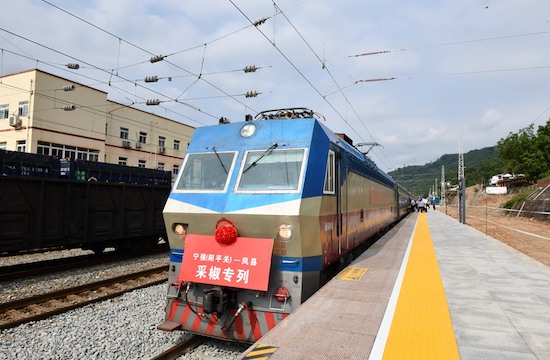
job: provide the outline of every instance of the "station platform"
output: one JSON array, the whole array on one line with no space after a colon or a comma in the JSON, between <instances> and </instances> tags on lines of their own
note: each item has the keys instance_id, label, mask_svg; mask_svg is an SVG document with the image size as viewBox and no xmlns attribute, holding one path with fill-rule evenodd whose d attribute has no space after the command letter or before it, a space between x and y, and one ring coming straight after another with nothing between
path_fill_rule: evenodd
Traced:
<instances>
[{"instance_id":1,"label":"station platform","mask_svg":"<svg viewBox=\"0 0 550 360\"><path fill-rule=\"evenodd\" d=\"M477 359L550 360L550 268L494 239L437 211L432 210L425 213L412 213L381 238L347 268L329 282L282 322L247 350L239 359L370 359Z\"/></svg>"}]
</instances>

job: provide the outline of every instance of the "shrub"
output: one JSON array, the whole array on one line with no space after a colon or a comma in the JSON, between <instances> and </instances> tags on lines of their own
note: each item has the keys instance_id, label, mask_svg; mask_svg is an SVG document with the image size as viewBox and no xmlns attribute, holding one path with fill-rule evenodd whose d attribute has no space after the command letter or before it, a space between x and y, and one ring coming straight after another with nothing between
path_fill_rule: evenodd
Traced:
<instances>
[{"instance_id":1,"label":"shrub","mask_svg":"<svg viewBox=\"0 0 550 360\"><path fill-rule=\"evenodd\" d=\"M511 209L515 204L523 201L530 195L531 191L528 189L524 190L524 191L510 199L500 206L507 209Z\"/></svg>"}]
</instances>

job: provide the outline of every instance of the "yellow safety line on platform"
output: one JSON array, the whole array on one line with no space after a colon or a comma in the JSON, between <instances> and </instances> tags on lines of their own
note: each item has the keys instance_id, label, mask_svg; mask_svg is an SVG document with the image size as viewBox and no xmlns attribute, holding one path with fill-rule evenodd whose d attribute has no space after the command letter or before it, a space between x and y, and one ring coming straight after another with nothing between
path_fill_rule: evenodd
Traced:
<instances>
[{"instance_id":1,"label":"yellow safety line on platform","mask_svg":"<svg viewBox=\"0 0 550 360\"><path fill-rule=\"evenodd\" d=\"M442 359L448 360L460 358L444 290L436 257L428 225L427 217L425 213L418 214L418 220L403 281L383 356L384 360L403 359L413 360Z\"/></svg>"}]
</instances>

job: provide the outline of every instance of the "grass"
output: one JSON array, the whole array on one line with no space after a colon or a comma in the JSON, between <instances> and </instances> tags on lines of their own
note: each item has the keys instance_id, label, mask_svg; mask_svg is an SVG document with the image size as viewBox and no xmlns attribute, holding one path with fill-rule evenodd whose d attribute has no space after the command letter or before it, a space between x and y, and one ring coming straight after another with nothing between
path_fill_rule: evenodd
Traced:
<instances>
[{"instance_id":1,"label":"grass","mask_svg":"<svg viewBox=\"0 0 550 360\"><path fill-rule=\"evenodd\" d=\"M529 188L528 188L524 190L519 194L510 199L500 206L507 209L511 209L516 203L523 202L532 192L533 191Z\"/></svg>"}]
</instances>

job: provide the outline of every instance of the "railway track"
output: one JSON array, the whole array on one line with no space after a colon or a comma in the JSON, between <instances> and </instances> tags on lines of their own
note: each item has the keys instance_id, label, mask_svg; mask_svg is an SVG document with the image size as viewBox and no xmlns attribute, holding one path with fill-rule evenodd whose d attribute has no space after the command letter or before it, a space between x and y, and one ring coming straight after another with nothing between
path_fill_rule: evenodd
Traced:
<instances>
[{"instance_id":1,"label":"railway track","mask_svg":"<svg viewBox=\"0 0 550 360\"><path fill-rule=\"evenodd\" d=\"M151 255L166 252L168 248L165 243L152 249L127 253L110 252L100 255L92 254L69 257L55 259L36 262L32 262L0 267L0 282L8 281L12 281L17 279L33 277L41 275L82 268L89 267L102 264L118 262L137 257L147 255Z\"/></svg>"},{"instance_id":2,"label":"railway track","mask_svg":"<svg viewBox=\"0 0 550 360\"><path fill-rule=\"evenodd\" d=\"M187 352L196 347L207 341L207 338L202 336L196 335L190 335L182 341L176 344L171 345L163 349L161 353L155 356L149 358L146 360L174 360L178 358Z\"/></svg>"},{"instance_id":3,"label":"railway track","mask_svg":"<svg viewBox=\"0 0 550 360\"><path fill-rule=\"evenodd\" d=\"M130 291L168 281L167 280L168 269L166 265L113 278L62 290L44 294L0 304L0 329L6 329L14 327L27 322L41 320L49 317L58 314L93 303L116 297Z\"/></svg>"}]
</instances>

